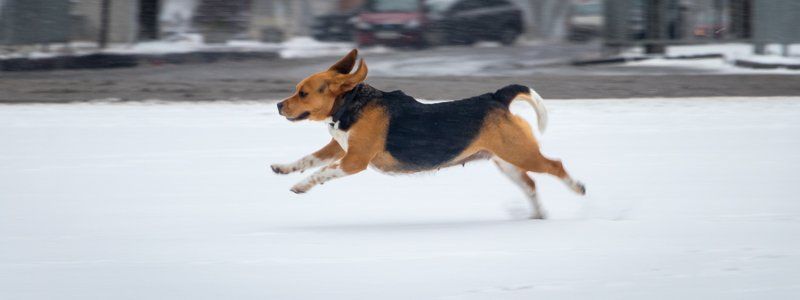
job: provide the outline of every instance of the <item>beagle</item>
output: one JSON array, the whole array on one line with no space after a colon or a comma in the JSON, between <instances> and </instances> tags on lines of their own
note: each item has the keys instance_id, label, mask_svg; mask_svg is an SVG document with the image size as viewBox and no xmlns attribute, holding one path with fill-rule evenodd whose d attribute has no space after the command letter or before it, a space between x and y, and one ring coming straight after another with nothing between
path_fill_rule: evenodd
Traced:
<instances>
[{"instance_id":1,"label":"beagle","mask_svg":"<svg viewBox=\"0 0 800 300\"><path fill-rule=\"evenodd\" d=\"M516 99L521 99L531 104L536 111L539 131L543 132L547 123L547 113L541 97L530 88L519 85L509 85L494 92L461 100L437 103L422 103L400 91L384 92L363 83L369 70L362 57L356 71L351 74L358 52L354 49L327 70L310 76L299 83L294 94L277 104L279 114L291 121L309 120L325 122L332 137L331 141L321 149L292 163L271 165L271 169L277 174L287 174L321 166L323 167L290 189L295 193L305 193L315 186L337 178L358 173L370 166L386 173L410 173L440 169L480 159L491 159L502 172L524 191L533 208L532 218L546 218L538 199L534 182L527 172L547 173L559 178L574 191L582 195L586 192L584 185L570 177L560 161L547 158L541 154L531 127L525 120L509 112L509 104Z\"/></svg>"}]
</instances>

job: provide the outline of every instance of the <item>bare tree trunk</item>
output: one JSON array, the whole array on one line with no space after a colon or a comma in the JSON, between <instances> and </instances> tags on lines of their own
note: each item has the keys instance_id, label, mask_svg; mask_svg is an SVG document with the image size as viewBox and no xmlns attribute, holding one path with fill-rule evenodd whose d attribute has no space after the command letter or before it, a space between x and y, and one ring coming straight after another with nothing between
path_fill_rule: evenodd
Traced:
<instances>
[{"instance_id":1,"label":"bare tree trunk","mask_svg":"<svg viewBox=\"0 0 800 300\"><path fill-rule=\"evenodd\" d=\"M532 26L527 26L531 29L530 36L536 39L550 39L558 37L561 27L564 23L562 21L566 16L570 3L569 1L557 0L528 0L529 6L531 10L532 22Z\"/></svg>"}]
</instances>

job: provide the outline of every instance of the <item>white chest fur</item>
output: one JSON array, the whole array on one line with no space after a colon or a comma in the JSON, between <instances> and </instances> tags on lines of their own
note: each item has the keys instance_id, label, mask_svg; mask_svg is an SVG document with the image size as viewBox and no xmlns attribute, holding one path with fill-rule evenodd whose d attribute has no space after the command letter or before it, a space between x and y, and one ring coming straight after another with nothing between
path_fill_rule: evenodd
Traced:
<instances>
[{"instance_id":1,"label":"white chest fur","mask_svg":"<svg viewBox=\"0 0 800 300\"><path fill-rule=\"evenodd\" d=\"M325 121L328 128L329 132L334 140L340 145L346 152L348 148L348 132L338 129L338 122L334 123L331 118L325 119ZM334 125L329 125L332 124Z\"/></svg>"}]
</instances>

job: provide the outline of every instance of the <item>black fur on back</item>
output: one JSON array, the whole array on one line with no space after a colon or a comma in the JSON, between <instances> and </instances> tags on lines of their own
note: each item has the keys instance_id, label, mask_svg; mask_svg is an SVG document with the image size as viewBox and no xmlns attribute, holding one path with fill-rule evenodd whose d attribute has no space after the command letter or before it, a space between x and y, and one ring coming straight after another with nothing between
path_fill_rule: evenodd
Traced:
<instances>
[{"instance_id":1,"label":"black fur on back","mask_svg":"<svg viewBox=\"0 0 800 300\"><path fill-rule=\"evenodd\" d=\"M417 171L435 168L451 161L464 151L477 137L488 114L495 110L507 110L509 104L519 92L528 92L528 88L520 85L510 85L495 92L455 101L425 104L418 101L400 91L382 92L363 83L351 92L346 94L332 116L335 122L339 122L338 128L345 131L357 120L362 108L372 102L383 107L389 115L389 126L384 149L402 164L401 169Z\"/></svg>"}]
</instances>

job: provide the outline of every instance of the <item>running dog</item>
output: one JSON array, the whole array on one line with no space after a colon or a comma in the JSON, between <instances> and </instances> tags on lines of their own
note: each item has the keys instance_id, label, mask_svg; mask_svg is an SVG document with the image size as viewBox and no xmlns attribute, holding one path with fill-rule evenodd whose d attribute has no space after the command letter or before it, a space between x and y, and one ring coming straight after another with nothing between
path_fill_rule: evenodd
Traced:
<instances>
[{"instance_id":1,"label":"running dog","mask_svg":"<svg viewBox=\"0 0 800 300\"><path fill-rule=\"evenodd\" d=\"M532 218L542 219L546 216L538 199L535 184L527 172L547 173L559 178L575 192L582 195L586 193L584 185L570 177L560 161L547 158L540 153L539 145L529 124L523 118L509 112L509 104L516 99L521 99L531 104L537 115L539 132L544 132L547 122L547 113L541 97L532 89L519 85L509 85L494 92L461 100L436 103L422 103L400 91L384 92L363 83L367 76L368 68L362 57L356 71L352 73L358 52L354 49L327 70L310 76L297 84L295 93L277 104L279 114L291 121L309 120L325 122L332 137L331 141L321 149L292 163L271 165L271 169L277 174L287 174L325 166L291 188L294 193L305 193L315 186L334 179L359 173L369 166L387 173L410 173L434 170L481 159L491 159L502 172L524 191L533 208Z\"/></svg>"}]
</instances>

